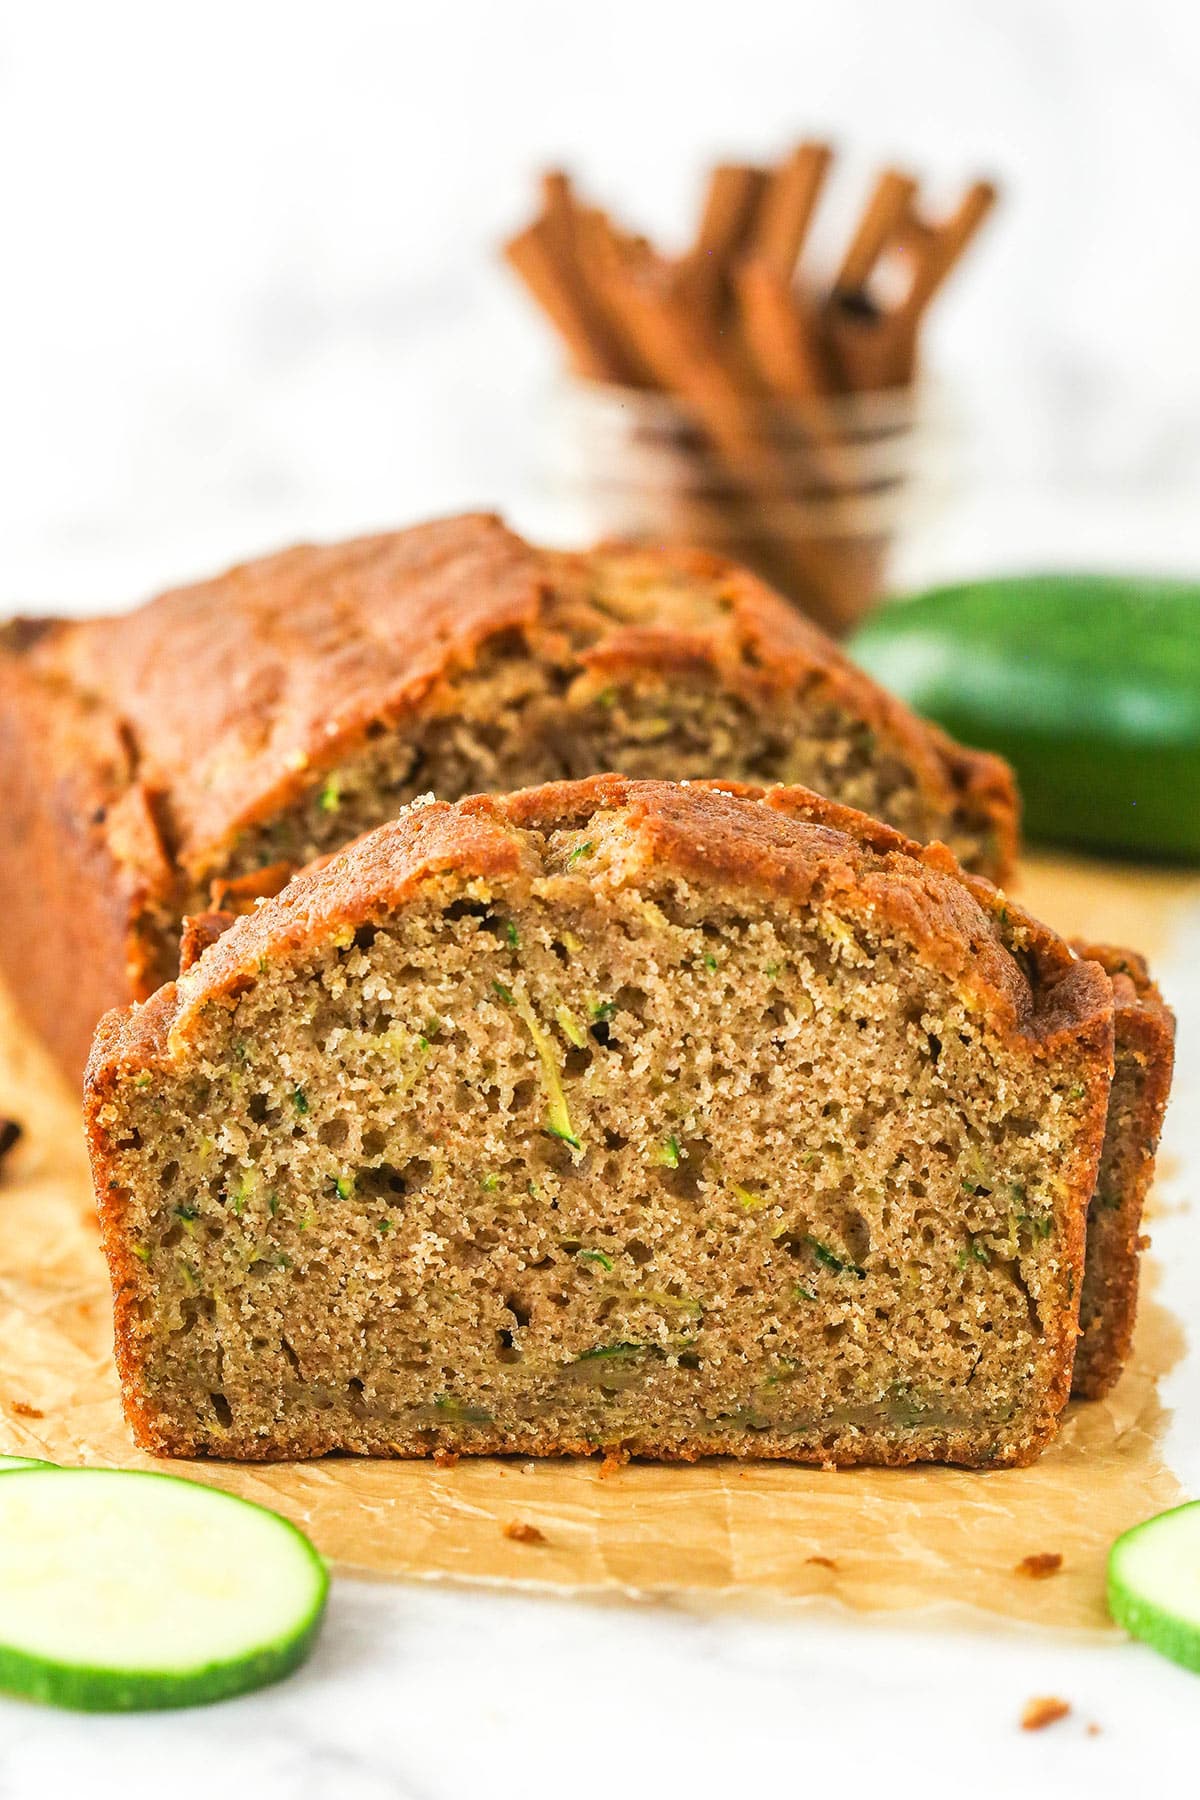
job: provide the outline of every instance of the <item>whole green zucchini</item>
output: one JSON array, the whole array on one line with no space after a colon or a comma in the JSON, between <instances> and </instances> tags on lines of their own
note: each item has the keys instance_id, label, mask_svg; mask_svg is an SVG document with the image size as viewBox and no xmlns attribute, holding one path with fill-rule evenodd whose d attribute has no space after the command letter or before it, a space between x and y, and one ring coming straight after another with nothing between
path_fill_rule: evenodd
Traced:
<instances>
[{"instance_id":1,"label":"whole green zucchini","mask_svg":"<svg viewBox=\"0 0 1200 1800\"><path fill-rule=\"evenodd\" d=\"M1027 835L1065 844L1188 860L1200 859L1200 584L1180 580L1050 574L992 580L938 589L881 607L850 643L850 652L873 676L963 742L999 753L1013 765L1021 787Z\"/></svg>"}]
</instances>

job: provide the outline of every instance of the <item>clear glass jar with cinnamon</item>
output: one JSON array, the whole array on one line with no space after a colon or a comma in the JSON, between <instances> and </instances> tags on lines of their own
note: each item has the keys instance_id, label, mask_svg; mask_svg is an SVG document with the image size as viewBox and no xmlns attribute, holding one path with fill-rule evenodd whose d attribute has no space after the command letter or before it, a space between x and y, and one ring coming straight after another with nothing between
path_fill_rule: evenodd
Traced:
<instances>
[{"instance_id":1,"label":"clear glass jar with cinnamon","mask_svg":"<svg viewBox=\"0 0 1200 1800\"><path fill-rule=\"evenodd\" d=\"M985 179L971 183L950 213L928 215L915 176L893 167L880 171L831 274L815 279L805 268L805 244L833 157L829 144L806 140L770 167L728 162L711 170L695 234L683 255L668 255L581 199L563 170L544 174L539 216L505 244L505 259L563 340L573 377L562 404L561 473L594 531L636 539L675 539L713 548L753 567L833 633L847 633L882 589L896 534L929 490L929 463L937 467L938 439L928 424L928 392L919 380L918 336L925 312L993 206L996 188Z\"/></svg>"},{"instance_id":2,"label":"clear glass jar with cinnamon","mask_svg":"<svg viewBox=\"0 0 1200 1800\"><path fill-rule=\"evenodd\" d=\"M935 507L946 491L953 435L944 399L931 384L842 396L800 406L780 401L759 404L743 420L746 443L717 445L696 410L671 393L572 379L556 390L547 473L582 536L701 545L753 569L834 635L846 635L885 590L896 543Z\"/></svg>"}]
</instances>

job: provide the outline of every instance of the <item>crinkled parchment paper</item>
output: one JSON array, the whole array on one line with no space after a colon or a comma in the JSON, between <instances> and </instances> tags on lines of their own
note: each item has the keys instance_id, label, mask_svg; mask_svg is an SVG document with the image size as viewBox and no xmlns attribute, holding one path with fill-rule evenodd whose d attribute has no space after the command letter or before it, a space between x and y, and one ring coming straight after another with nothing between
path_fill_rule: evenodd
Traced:
<instances>
[{"instance_id":1,"label":"crinkled parchment paper","mask_svg":"<svg viewBox=\"0 0 1200 1800\"><path fill-rule=\"evenodd\" d=\"M1160 1306L1144 1305L1135 1361L1108 1402L1071 1408L1059 1441L1030 1470L975 1473L945 1469L827 1472L772 1464L630 1465L606 1477L597 1463L465 1459L454 1467L348 1459L265 1466L201 1463L161 1465L275 1507L303 1525L341 1567L383 1575L545 1586L588 1593L788 1599L828 1596L859 1612L894 1612L954 1605L1002 1618L1076 1630L1106 1630L1102 1576L1107 1548L1119 1531L1181 1497L1160 1450L1163 1421L1155 1380L1179 1356L1182 1336ZM28 1127L0 1189L0 1448L70 1463L151 1467L154 1461L134 1451L123 1423L111 1355L108 1297L75 1105L43 1057L0 999L0 1111L12 1111ZM1134 873L1135 895L1086 867L1038 863L1021 886L1021 897L1067 929L1118 937L1127 906L1143 927L1127 934L1160 949L1180 886ZM1015 1571L1023 1557L1061 1554L1062 1571L1041 1581ZM506 1537L513 1523L538 1527L544 1544Z\"/></svg>"}]
</instances>

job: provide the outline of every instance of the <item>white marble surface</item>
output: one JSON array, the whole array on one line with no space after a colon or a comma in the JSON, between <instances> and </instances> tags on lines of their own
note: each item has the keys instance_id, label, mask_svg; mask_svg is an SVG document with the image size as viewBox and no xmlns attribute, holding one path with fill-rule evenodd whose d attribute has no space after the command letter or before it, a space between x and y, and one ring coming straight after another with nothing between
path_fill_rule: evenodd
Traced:
<instances>
[{"instance_id":1,"label":"white marble surface","mask_svg":"<svg viewBox=\"0 0 1200 1800\"><path fill-rule=\"evenodd\" d=\"M900 573L910 580L1039 562L1200 568L1200 359L1195 352L1196 234L1177 225L1200 155L1200 14L1184 0L929 0L786 4L614 0L588 11L545 0L461 0L454 6L211 0L202 10L150 4L0 4L0 607L109 607L291 537L351 530L468 504L501 504L530 529L570 530L535 480L534 425L552 366L541 331L491 261L491 246L524 211L533 167L559 156L647 225L669 229L714 150L765 151L806 130L832 130L847 148L846 200L879 156L907 152L947 188L976 166L999 171L1011 204L944 306L937 351L969 424L970 469L955 506L905 546ZM458 1799L569 1794L863 1791L1127 1795L1166 1782L1193 1745L1200 1687L1144 1651L942 1625L870 1627L819 1609L770 1618L339 1581L313 1664L279 1690L190 1716L88 1721L0 1701L0 1800L56 1794ZM1200 1168L1200 915L1162 977L1182 1016L1181 1065L1167 1145L1180 1169ZM1200 1305L1195 1219L1177 1210L1156 1231L1171 1306L1190 1319ZM1200 1491L1200 1383L1193 1358L1169 1379L1175 1466ZM1022 1702L1040 1692L1069 1698L1073 1717L1037 1737L1015 1729Z\"/></svg>"}]
</instances>

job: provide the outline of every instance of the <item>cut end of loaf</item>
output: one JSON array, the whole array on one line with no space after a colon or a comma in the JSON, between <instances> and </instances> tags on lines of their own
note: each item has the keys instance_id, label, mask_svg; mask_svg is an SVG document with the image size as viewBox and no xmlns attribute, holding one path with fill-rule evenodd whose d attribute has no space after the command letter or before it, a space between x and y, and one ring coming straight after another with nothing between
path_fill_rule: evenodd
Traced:
<instances>
[{"instance_id":1,"label":"cut end of loaf","mask_svg":"<svg viewBox=\"0 0 1200 1800\"><path fill-rule=\"evenodd\" d=\"M140 1442L161 1452L245 1457L493 1451L766 1456L830 1463L947 1460L982 1466L1027 1462L1051 1435L1069 1385L1083 1256L1083 1218L1102 1131L1111 1024L1083 976L1075 1012L1049 1003L963 887L913 855L873 850L830 825L795 819L746 797L610 781L418 810L239 922L154 1004L108 1026L91 1067L88 1109L128 1412Z\"/></svg>"}]
</instances>

